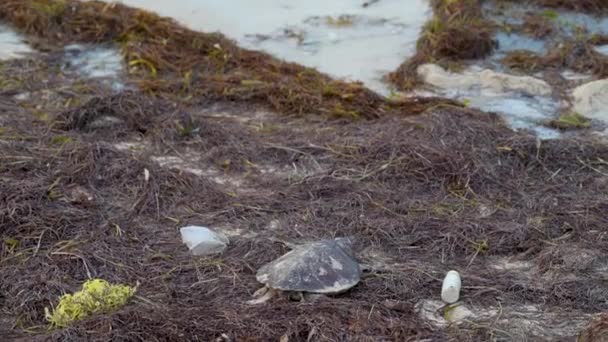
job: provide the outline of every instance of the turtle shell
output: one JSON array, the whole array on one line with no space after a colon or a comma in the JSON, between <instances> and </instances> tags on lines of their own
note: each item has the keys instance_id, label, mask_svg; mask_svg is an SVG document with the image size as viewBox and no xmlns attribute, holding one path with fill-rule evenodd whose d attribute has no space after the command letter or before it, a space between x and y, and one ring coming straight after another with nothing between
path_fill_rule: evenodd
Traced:
<instances>
[{"instance_id":1,"label":"turtle shell","mask_svg":"<svg viewBox=\"0 0 608 342\"><path fill-rule=\"evenodd\" d=\"M352 256L348 245L344 239L335 239L311 243L299 246L277 259L261 267L257 273L257 280L271 288L286 291L296 291L326 294L333 294L345 291L353 287L360 281L361 271L359 264Z\"/></svg>"}]
</instances>

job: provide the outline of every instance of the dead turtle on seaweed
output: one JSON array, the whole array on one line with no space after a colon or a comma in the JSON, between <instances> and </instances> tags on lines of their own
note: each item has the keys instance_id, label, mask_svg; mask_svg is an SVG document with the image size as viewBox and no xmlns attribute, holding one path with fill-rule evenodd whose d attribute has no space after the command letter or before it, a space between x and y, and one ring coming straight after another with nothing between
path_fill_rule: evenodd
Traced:
<instances>
[{"instance_id":1,"label":"dead turtle on seaweed","mask_svg":"<svg viewBox=\"0 0 608 342\"><path fill-rule=\"evenodd\" d=\"M250 304L259 304L268 301L279 291L293 292L297 293L336 294L344 292L355 286L360 281L361 273L361 267L352 254L352 240L348 238L339 238L332 240L326 240L295 246L292 251L261 267L258 271L256 277L259 282L266 285L254 294L255 299L248 302Z\"/></svg>"}]
</instances>

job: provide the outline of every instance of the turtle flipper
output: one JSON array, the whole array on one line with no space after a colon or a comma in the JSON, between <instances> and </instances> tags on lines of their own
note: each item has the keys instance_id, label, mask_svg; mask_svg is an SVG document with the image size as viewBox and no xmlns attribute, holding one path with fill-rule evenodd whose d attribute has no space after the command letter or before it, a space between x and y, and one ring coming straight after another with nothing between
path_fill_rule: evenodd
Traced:
<instances>
[{"instance_id":1,"label":"turtle flipper","mask_svg":"<svg viewBox=\"0 0 608 342\"><path fill-rule=\"evenodd\" d=\"M247 304L251 305L255 305L262 304L269 301L271 299L275 296L276 292L275 290L271 289L266 286L265 286L257 290L253 295L254 299L247 301Z\"/></svg>"}]
</instances>

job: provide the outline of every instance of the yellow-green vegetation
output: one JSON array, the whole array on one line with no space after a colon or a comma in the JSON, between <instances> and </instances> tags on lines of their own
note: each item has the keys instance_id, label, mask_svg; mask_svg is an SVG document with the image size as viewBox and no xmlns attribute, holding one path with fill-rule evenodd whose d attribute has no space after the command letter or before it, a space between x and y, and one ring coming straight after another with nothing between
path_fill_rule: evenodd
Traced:
<instances>
[{"instance_id":1,"label":"yellow-green vegetation","mask_svg":"<svg viewBox=\"0 0 608 342\"><path fill-rule=\"evenodd\" d=\"M360 117L360 115L357 111L353 110L348 110L338 103L334 108L333 115L334 117L341 118L350 118L355 119Z\"/></svg>"},{"instance_id":2,"label":"yellow-green vegetation","mask_svg":"<svg viewBox=\"0 0 608 342\"><path fill-rule=\"evenodd\" d=\"M13 252L19 245L19 240L12 238L5 238L4 241L4 243L6 247L6 249L9 254Z\"/></svg>"},{"instance_id":3,"label":"yellow-green vegetation","mask_svg":"<svg viewBox=\"0 0 608 342\"><path fill-rule=\"evenodd\" d=\"M57 145L63 145L71 142L74 140L70 137L68 136L58 135L60 136L55 136L52 138L51 139L51 143Z\"/></svg>"},{"instance_id":4,"label":"yellow-green vegetation","mask_svg":"<svg viewBox=\"0 0 608 342\"><path fill-rule=\"evenodd\" d=\"M83 285L82 290L72 294L66 294L61 297L58 305L52 312L45 307L46 317L52 327L66 327L75 321L82 319L95 314L110 312L124 306L136 291L136 287L124 285L113 285L102 279L94 279L86 281Z\"/></svg>"},{"instance_id":5,"label":"yellow-green vegetation","mask_svg":"<svg viewBox=\"0 0 608 342\"><path fill-rule=\"evenodd\" d=\"M487 240L480 240L482 241L477 241L472 243L474 249L476 253L484 253L488 251L489 249L489 245Z\"/></svg>"},{"instance_id":6,"label":"yellow-green vegetation","mask_svg":"<svg viewBox=\"0 0 608 342\"><path fill-rule=\"evenodd\" d=\"M556 128L565 130L570 129L579 129L588 128L592 121L581 114L576 112L570 112L572 113L563 114L557 119L550 122L551 126Z\"/></svg>"},{"instance_id":7,"label":"yellow-green vegetation","mask_svg":"<svg viewBox=\"0 0 608 342\"><path fill-rule=\"evenodd\" d=\"M156 77L157 75L157 70L154 64L154 63L142 58L138 58L140 59L134 59L130 61L129 61L128 65L131 67L135 67L141 65L146 66L149 71L151 77Z\"/></svg>"},{"instance_id":8,"label":"yellow-green vegetation","mask_svg":"<svg viewBox=\"0 0 608 342\"><path fill-rule=\"evenodd\" d=\"M65 0L58 0L53 2L45 1L35 1L32 3L32 7L39 11L48 15L51 17L57 17L61 15L64 11L66 7L66 3Z\"/></svg>"},{"instance_id":9,"label":"yellow-green vegetation","mask_svg":"<svg viewBox=\"0 0 608 342\"><path fill-rule=\"evenodd\" d=\"M444 307L443 310L443 318L447 321L451 321L455 319L455 311L458 307L462 305L461 303L454 303L456 304L451 304Z\"/></svg>"},{"instance_id":10,"label":"yellow-green vegetation","mask_svg":"<svg viewBox=\"0 0 608 342\"><path fill-rule=\"evenodd\" d=\"M352 16L343 15L335 18L331 16L326 17L326 21L327 25L331 26L340 27L348 27L353 25L353 20Z\"/></svg>"},{"instance_id":11,"label":"yellow-green vegetation","mask_svg":"<svg viewBox=\"0 0 608 342\"><path fill-rule=\"evenodd\" d=\"M552 9L549 9L545 10L540 14L544 17L551 20L555 20L559 18L559 12L556 11Z\"/></svg>"}]
</instances>

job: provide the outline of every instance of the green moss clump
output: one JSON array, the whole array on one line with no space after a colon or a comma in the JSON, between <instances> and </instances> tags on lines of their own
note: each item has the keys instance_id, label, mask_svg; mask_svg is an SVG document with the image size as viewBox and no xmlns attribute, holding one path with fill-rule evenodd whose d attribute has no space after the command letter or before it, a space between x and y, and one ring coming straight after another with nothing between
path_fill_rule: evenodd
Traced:
<instances>
[{"instance_id":1,"label":"green moss clump","mask_svg":"<svg viewBox=\"0 0 608 342\"><path fill-rule=\"evenodd\" d=\"M66 327L75 321L80 320L89 316L100 313L106 313L117 309L125 305L134 294L137 288L124 285L113 285L102 279L92 279L84 283L82 290L72 294L66 294L60 298L58 306L51 312L45 307L46 317L53 327Z\"/></svg>"},{"instance_id":2,"label":"green moss clump","mask_svg":"<svg viewBox=\"0 0 608 342\"><path fill-rule=\"evenodd\" d=\"M580 114L576 112L566 114L562 115L557 119L550 122L550 126L560 129L564 130L571 129L580 129L587 128L591 125L591 120Z\"/></svg>"}]
</instances>

